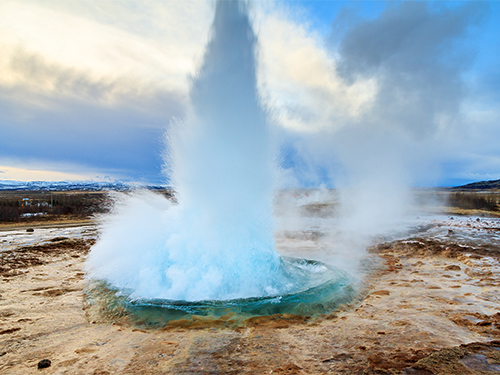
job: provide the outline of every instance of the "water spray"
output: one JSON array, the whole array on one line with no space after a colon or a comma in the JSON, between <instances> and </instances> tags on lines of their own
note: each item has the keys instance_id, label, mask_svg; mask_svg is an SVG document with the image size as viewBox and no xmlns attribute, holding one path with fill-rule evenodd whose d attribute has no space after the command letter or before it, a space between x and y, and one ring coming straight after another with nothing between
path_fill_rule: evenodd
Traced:
<instances>
[{"instance_id":1,"label":"water spray","mask_svg":"<svg viewBox=\"0 0 500 375\"><path fill-rule=\"evenodd\" d=\"M103 225L101 237L91 251L87 264L89 277L116 292L122 301L137 311L152 306L162 310L188 314L219 315L231 309L239 313L262 314L285 312L310 313L311 306L331 308L347 296L348 278L338 270L317 262L281 257L275 250L273 231L273 183L275 169L266 110L262 107L257 90L255 53L257 45L245 3L240 1L217 1L210 41L206 48L203 63L193 80L190 94L192 109L187 119L174 128L169 136L170 179L177 193L178 204L174 205L161 196L146 192L133 194L118 204L113 215Z\"/></svg>"}]
</instances>

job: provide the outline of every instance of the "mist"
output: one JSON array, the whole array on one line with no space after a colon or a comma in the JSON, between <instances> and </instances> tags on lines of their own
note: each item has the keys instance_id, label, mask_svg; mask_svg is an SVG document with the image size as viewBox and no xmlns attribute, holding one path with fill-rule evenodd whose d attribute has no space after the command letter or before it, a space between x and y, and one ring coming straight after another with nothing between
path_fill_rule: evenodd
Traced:
<instances>
[{"instance_id":1,"label":"mist","mask_svg":"<svg viewBox=\"0 0 500 375\"><path fill-rule=\"evenodd\" d=\"M306 133L289 128L285 133L288 140L282 154L287 161L283 162L282 182L289 187L324 185L337 190L334 219L330 220L330 229L324 229L328 235L319 242L331 251L331 257L341 258L354 253L348 268L355 269L364 255L366 247L378 236L403 230L407 222L416 216L417 208L414 203L413 187L434 185L440 178L440 161L449 157L446 153L455 152L466 127L464 108L471 87L465 76L474 60L475 52L468 43L476 27L487 15L488 6L483 3L468 3L457 6L440 5L423 2L389 3L382 12L370 20L351 16L356 12L340 12L338 18L332 21L332 33L327 40L334 65L330 73L349 88L367 81L375 88L372 95L357 112L349 116L336 114L337 102L322 108L322 114L312 115L298 104L293 111L303 111L302 118L310 118L310 131ZM294 209L290 209L287 219L282 220L282 230L307 226L307 221L293 221ZM323 120L324 113L332 113L328 123L318 127L316 121ZM336 264L343 263L341 259L333 259Z\"/></svg>"}]
</instances>

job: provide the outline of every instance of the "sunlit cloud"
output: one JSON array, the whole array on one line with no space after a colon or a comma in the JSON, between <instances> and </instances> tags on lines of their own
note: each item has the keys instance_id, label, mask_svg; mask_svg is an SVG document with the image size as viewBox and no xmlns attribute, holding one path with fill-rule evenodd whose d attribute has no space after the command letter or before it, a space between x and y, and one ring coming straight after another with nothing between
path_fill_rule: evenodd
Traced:
<instances>
[{"instance_id":1,"label":"sunlit cloud","mask_svg":"<svg viewBox=\"0 0 500 375\"><path fill-rule=\"evenodd\" d=\"M92 180L96 179L99 180L98 176L87 174L67 173L58 171L26 169L6 166L0 166L0 180L32 181L69 181Z\"/></svg>"},{"instance_id":2,"label":"sunlit cloud","mask_svg":"<svg viewBox=\"0 0 500 375\"><path fill-rule=\"evenodd\" d=\"M340 78L336 70L337 60L325 49L321 36L309 29L305 25L295 23L292 15L284 8L267 4L263 9L259 26L261 62L261 85L264 96L279 115L279 123L290 130L312 132L324 129L336 130L344 124L340 120L358 117L371 107L377 90L377 82L375 78L360 79L350 85Z\"/></svg>"},{"instance_id":3,"label":"sunlit cloud","mask_svg":"<svg viewBox=\"0 0 500 375\"><path fill-rule=\"evenodd\" d=\"M131 16L131 10L116 2L106 2L88 1L77 4L57 1L46 2L42 5L34 1L8 1L0 3L0 44L2 48L0 59L0 87L21 87L25 90L47 95L96 100L110 105L122 95L151 96L151 92L157 90L187 93L190 74L194 73L197 61L201 56L210 21L210 5L206 2L198 2L154 1L138 5L152 14L152 23L158 26L160 22L166 25L156 30L155 38L151 38L147 31L128 29L116 25L116 19L123 15L122 22ZM99 95L93 95L97 90Z\"/></svg>"}]
</instances>

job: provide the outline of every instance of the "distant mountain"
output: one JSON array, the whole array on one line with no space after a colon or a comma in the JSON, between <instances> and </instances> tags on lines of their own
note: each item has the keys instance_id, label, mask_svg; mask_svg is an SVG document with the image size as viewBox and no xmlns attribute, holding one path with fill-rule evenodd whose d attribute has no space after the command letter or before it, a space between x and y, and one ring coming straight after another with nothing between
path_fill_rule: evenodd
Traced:
<instances>
[{"instance_id":1,"label":"distant mountain","mask_svg":"<svg viewBox=\"0 0 500 375\"><path fill-rule=\"evenodd\" d=\"M500 189L500 178L499 180L495 180L485 181L476 182L460 186L455 187L452 189L463 190L485 190L496 189Z\"/></svg>"},{"instance_id":2,"label":"distant mountain","mask_svg":"<svg viewBox=\"0 0 500 375\"><path fill-rule=\"evenodd\" d=\"M111 190L116 191L123 191L134 190L139 188L143 188L151 190L169 189L169 185L141 185L117 181L118 182L105 182L83 181L62 181L58 182L38 181L31 181L27 182L23 181L4 180L0 180L0 191L4 190L17 191L70 191L74 190L85 191L107 191Z\"/></svg>"}]
</instances>

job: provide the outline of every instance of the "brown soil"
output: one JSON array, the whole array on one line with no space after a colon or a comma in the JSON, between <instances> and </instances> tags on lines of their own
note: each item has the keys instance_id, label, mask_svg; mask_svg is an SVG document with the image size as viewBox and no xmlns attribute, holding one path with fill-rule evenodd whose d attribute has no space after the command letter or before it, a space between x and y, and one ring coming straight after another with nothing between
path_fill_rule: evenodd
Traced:
<instances>
[{"instance_id":1,"label":"brown soil","mask_svg":"<svg viewBox=\"0 0 500 375\"><path fill-rule=\"evenodd\" d=\"M71 239L64 237L58 237L50 240L50 243L46 243L38 245L18 247L16 250L7 250L0 252L0 276L6 278L17 276L26 272L28 268L35 266L49 263L55 258L79 258L86 255L91 247L95 242L94 240Z\"/></svg>"},{"instance_id":2,"label":"brown soil","mask_svg":"<svg viewBox=\"0 0 500 375\"><path fill-rule=\"evenodd\" d=\"M372 253L379 254L388 259L395 257L399 259L412 257L416 258L420 257L424 258L429 257L442 257L454 259L467 262L467 258L480 259L485 256L499 258L500 256L500 244L495 244L468 246L460 244L443 242L433 239L427 239L416 237L411 239L411 241L403 240L380 244L368 249ZM492 228L488 230L495 230L498 228ZM460 266L453 265L455 268Z\"/></svg>"}]
</instances>

